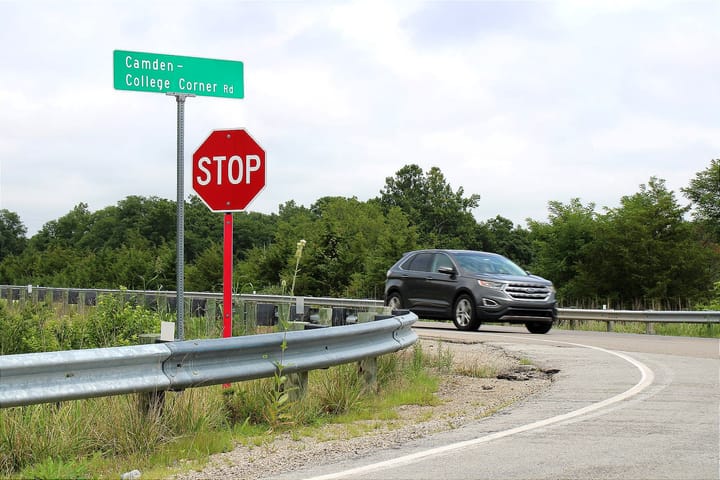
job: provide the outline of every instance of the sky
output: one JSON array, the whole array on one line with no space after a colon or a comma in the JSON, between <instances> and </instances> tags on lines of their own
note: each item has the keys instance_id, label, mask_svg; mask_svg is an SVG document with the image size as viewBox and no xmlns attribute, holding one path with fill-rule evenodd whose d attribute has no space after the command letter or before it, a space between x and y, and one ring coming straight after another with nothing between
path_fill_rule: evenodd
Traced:
<instances>
[{"instance_id":1,"label":"sky","mask_svg":"<svg viewBox=\"0 0 720 480\"><path fill-rule=\"evenodd\" d=\"M0 0L0 197L0 208L17 213L30 236L84 202L92 212L113 205L131 195L177 199L177 108L174 96L114 89L114 49L237 61L244 63L244 99L195 96L185 101L183 196L192 195L191 156L213 130L243 128L266 150L266 186L246 209L269 214L289 200L308 207L324 196L355 197L362 201L379 196L386 179L408 164L440 168L451 188L482 197L473 214L479 222L501 215L524 227L527 219L547 221L549 201L594 203L598 209L619 207L621 197L635 193L654 176L665 180L682 205L689 203L680 191L720 153L720 2L608 1L182 1L77 1Z\"/></svg>"}]
</instances>

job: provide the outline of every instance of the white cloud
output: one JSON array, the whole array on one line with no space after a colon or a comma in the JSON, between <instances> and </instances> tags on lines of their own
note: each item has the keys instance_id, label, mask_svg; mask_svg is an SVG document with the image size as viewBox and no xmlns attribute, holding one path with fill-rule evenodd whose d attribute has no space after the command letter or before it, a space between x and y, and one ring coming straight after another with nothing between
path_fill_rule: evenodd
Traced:
<instances>
[{"instance_id":1,"label":"white cloud","mask_svg":"<svg viewBox=\"0 0 720 480\"><path fill-rule=\"evenodd\" d=\"M720 64L712 49L720 39L715 23L720 8L716 3L638 2L339 2L108 2L9 0L0 3L0 16L7 20L0 39L7 47L0 52L4 74L0 80L0 207L17 212L33 234L46 222L60 217L81 201L98 210L134 194L176 198L175 99L158 94L116 91L112 87L112 50L123 49L244 61L246 99L190 98L185 105L185 193L190 194L189 157L213 129L245 127L268 152L268 186L249 208L269 212L290 199L308 205L324 195L355 196L363 200L378 195L385 179L407 164L441 168L452 187L483 196L475 215L480 221L500 214L520 224L527 218L544 219L549 200L567 201L574 197L610 206L655 175L666 179L672 188L683 187L717 155L720 96L715 85Z\"/></svg>"},{"instance_id":2,"label":"white cloud","mask_svg":"<svg viewBox=\"0 0 720 480\"><path fill-rule=\"evenodd\" d=\"M623 153L627 154L678 149L682 149L684 146L698 144L706 145L715 150L720 150L720 126L687 125L682 122L641 115L629 114L612 127L598 130L592 134L591 141L593 148L611 153Z\"/></svg>"}]
</instances>

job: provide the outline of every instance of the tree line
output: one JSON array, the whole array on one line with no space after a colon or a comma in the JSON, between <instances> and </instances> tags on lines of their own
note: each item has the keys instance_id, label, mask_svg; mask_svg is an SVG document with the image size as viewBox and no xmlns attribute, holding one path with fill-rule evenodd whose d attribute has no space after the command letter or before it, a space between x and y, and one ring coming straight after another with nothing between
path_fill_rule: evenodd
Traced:
<instances>
[{"instance_id":1,"label":"tree line","mask_svg":"<svg viewBox=\"0 0 720 480\"><path fill-rule=\"evenodd\" d=\"M501 216L478 222L471 212L480 202L479 194L466 194L463 188L453 189L437 166L424 171L417 164L406 165L386 180L377 197L362 202L355 197L322 197L307 208L290 200L280 206L278 213L234 212L234 291L241 293L292 293L300 295L382 298L386 270L406 251L428 247L470 249L497 252L555 283L562 306L592 307L608 303L610 308L689 308L711 301L720 289L720 160L713 160L680 191L690 203L684 205L660 178L652 177L635 194L622 197L618 207L601 209L576 197L567 203L549 201L547 221L527 219L527 229ZM26 228L16 213L0 209L0 283L85 288L176 289L176 202L156 197L130 196L113 205L91 213L82 202L65 215L44 225L31 239L26 237ZM221 216L210 211L197 196L189 196L185 206L185 289L191 291L222 291L223 229Z\"/></svg>"}]
</instances>

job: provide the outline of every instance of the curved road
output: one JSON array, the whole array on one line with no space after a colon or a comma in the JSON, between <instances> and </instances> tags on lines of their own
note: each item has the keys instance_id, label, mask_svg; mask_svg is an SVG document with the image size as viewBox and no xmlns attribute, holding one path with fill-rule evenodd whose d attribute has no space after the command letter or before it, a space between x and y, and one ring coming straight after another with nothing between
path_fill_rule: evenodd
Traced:
<instances>
[{"instance_id":1,"label":"curved road","mask_svg":"<svg viewBox=\"0 0 720 480\"><path fill-rule=\"evenodd\" d=\"M559 369L550 388L490 417L455 430L410 443L399 449L377 452L370 456L273 477L279 479L463 479L720 479L720 341L709 339L553 330L546 335L532 335L518 327L483 326L478 332L459 332L448 324L420 322L415 329L420 336L473 343L492 343L529 359L545 368Z\"/></svg>"}]
</instances>

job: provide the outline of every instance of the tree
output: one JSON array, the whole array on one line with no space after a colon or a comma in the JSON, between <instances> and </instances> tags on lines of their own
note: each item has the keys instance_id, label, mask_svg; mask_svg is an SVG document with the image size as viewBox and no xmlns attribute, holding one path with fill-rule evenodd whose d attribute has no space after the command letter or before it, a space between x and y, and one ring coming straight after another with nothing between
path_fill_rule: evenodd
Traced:
<instances>
[{"instance_id":1,"label":"tree","mask_svg":"<svg viewBox=\"0 0 720 480\"><path fill-rule=\"evenodd\" d=\"M515 226L512 221L504 217L498 215L494 218L482 223L478 227L480 239L479 240L480 246L473 248L476 249L497 253L505 256L522 266L529 268L533 259L533 255L532 244L529 231L519 226Z\"/></svg>"},{"instance_id":2,"label":"tree","mask_svg":"<svg viewBox=\"0 0 720 480\"><path fill-rule=\"evenodd\" d=\"M465 197L463 187L454 192L438 167L433 167L424 174L418 164L407 165L396 172L395 177L387 177L379 201L386 215L392 207L397 207L404 212L412 226L416 226L422 245L430 247L465 248L474 241L476 222L470 210L478 206L480 196L476 194Z\"/></svg>"},{"instance_id":3,"label":"tree","mask_svg":"<svg viewBox=\"0 0 720 480\"><path fill-rule=\"evenodd\" d=\"M559 298L573 304L578 299L592 297L597 294L592 284L588 284L584 272L584 266L587 262L588 248L595 240L596 219L595 206L592 202L584 206L578 198L574 198L567 204L552 200L548 205L549 213L547 222L540 222L527 219L535 253L535 258L531 267L536 273L553 281L558 291Z\"/></svg>"},{"instance_id":4,"label":"tree","mask_svg":"<svg viewBox=\"0 0 720 480\"><path fill-rule=\"evenodd\" d=\"M252 284L254 290L276 293L286 293L292 279L295 264L293 260L297 242L302 239L306 239L310 248L317 243L316 238L319 233L313 228L314 220L312 212L306 207L297 205L294 201L289 201L280 206L275 231L271 242L257 245L247 250L245 258L239 262L234 271L235 282L241 288L248 283ZM300 284L296 289L299 293L303 289L301 280ZM284 282L287 288L284 292L282 286Z\"/></svg>"},{"instance_id":5,"label":"tree","mask_svg":"<svg viewBox=\"0 0 720 480\"><path fill-rule=\"evenodd\" d=\"M720 243L720 159L714 159L708 168L696 174L695 178L690 181L690 185L686 188L681 189L685 196L695 204L695 208L693 212L693 216L703 227L710 235L712 240L717 243Z\"/></svg>"},{"instance_id":6,"label":"tree","mask_svg":"<svg viewBox=\"0 0 720 480\"><path fill-rule=\"evenodd\" d=\"M31 238L30 245L38 250L44 250L52 246L68 247L77 245L87 233L92 221L92 214L89 212L87 203L79 203L67 214L58 219L47 222L36 235Z\"/></svg>"},{"instance_id":7,"label":"tree","mask_svg":"<svg viewBox=\"0 0 720 480\"><path fill-rule=\"evenodd\" d=\"M0 209L0 262L4 258L10 255L18 255L25 249L27 242L25 235L27 230L17 213L4 209Z\"/></svg>"},{"instance_id":8,"label":"tree","mask_svg":"<svg viewBox=\"0 0 720 480\"><path fill-rule=\"evenodd\" d=\"M360 202L356 198L324 197L313 204L311 210L315 215L314 229L320 234L313 242L308 241L304 282L308 290L317 295L331 295L361 297L379 297L383 295L385 275L389 267L405 252L414 248L416 239L414 230L408 227L407 220L399 209L392 209L386 217L377 202Z\"/></svg>"},{"instance_id":9,"label":"tree","mask_svg":"<svg viewBox=\"0 0 720 480\"><path fill-rule=\"evenodd\" d=\"M620 208L607 209L607 213L599 218L596 238L584 257L583 273L589 281L596 285L598 295L620 302L629 307L696 298L707 294L717 273L718 254L704 245L693 232L692 225L683 218L690 208L678 205L673 192L667 190L664 180L652 177L647 185L641 185L638 194L622 197Z\"/></svg>"}]
</instances>

